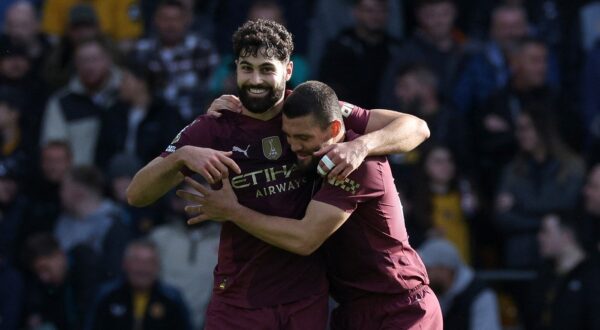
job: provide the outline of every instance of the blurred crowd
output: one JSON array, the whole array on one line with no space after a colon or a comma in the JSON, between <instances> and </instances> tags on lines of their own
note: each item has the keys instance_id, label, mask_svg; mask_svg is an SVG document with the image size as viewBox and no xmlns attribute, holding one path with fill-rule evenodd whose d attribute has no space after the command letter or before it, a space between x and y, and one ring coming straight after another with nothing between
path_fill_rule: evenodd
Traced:
<instances>
[{"instance_id":1,"label":"blurred crowd","mask_svg":"<svg viewBox=\"0 0 600 330\"><path fill-rule=\"evenodd\" d=\"M216 96L237 93L230 35L247 19L267 18L285 24L295 37L294 72L289 88L309 79L324 81L336 91L340 99L368 109L383 108L414 114L428 122L432 137L415 151L389 157L404 207L411 244L419 250L443 309L447 329L525 328L530 329L600 329L600 290L598 256L600 248L600 1L577 0L311 0L305 1L243 0L1 0L0 9L0 329L201 329L210 293L219 240L218 224L186 225L185 203L172 194L148 208L129 207L124 192L135 172L159 154L186 124L205 111ZM480 276L492 270L503 270L500 276Z\"/></svg>"}]
</instances>

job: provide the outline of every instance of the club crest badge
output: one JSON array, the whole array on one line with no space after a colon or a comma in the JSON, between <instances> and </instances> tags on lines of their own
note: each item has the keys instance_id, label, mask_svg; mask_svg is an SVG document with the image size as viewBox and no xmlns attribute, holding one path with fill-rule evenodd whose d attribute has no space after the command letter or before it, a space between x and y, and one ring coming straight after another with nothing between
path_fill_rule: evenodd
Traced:
<instances>
[{"instance_id":1,"label":"club crest badge","mask_svg":"<svg viewBox=\"0 0 600 330\"><path fill-rule=\"evenodd\" d=\"M282 154L282 146L280 140L278 136L270 136L272 137L262 138L262 147L263 153L266 158L270 160L276 160L280 158Z\"/></svg>"}]
</instances>

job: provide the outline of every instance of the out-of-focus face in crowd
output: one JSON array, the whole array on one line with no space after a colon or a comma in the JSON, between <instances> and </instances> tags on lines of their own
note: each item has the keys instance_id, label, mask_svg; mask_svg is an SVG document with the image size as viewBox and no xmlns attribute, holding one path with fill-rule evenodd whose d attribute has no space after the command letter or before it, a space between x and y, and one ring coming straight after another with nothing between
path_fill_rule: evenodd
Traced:
<instances>
[{"instance_id":1,"label":"out-of-focus face in crowd","mask_svg":"<svg viewBox=\"0 0 600 330\"><path fill-rule=\"evenodd\" d=\"M29 3L24 1L20 1L9 7L6 13L5 20L5 33L13 40L24 44L28 44L36 38L39 32L39 23L36 17L36 13L34 7Z\"/></svg>"},{"instance_id":2,"label":"out-of-focus face in crowd","mask_svg":"<svg viewBox=\"0 0 600 330\"><path fill-rule=\"evenodd\" d=\"M58 145L48 145L42 149L40 162L43 175L47 180L53 183L60 183L66 175L70 169L72 164L71 159L71 155L66 146Z\"/></svg>"},{"instance_id":3,"label":"out-of-focus face in crowd","mask_svg":"<svg viewBox=\"0 0 600 330\"><path fill-rule=\"evenodd\" d=\"M428 4L420 7L417 11L417 18L420 28L433 39L443 39L449 37L451 34L456 14L456 10L454 4L448 1L449 2L441 2Z\"/></svg>"},{"instance_id":4,"label":"out-of-focus face in crowd","mask_svg":"<svg viewBox=\"0 0 600 330\"><path fill-rule=\"evenodd\" d=\"M382 33L386 30L388 21L388 3L384 0L362 0L355 6L353 12L357 26L361 29L363 29L369 33L377 34Z\"/></svg>"},{"instance_id":5,"label":"out-of-focus face in crowd","mask_svg":"<svg viewBox=\"0 0 600 330\"><path fill-rule=\"evenodd\" d=\"M158 277L160 267L159 260L156 250L147 246L135 244L131 244L126 251L123 262L123 267L130 285L137 290L146 290L150 289L157 279Z\"/></svg>"},{"instance_id":6,"label":"out-of-focus face in crowd","mask_svg":"<svg viewBox=\"0 0 600 330\"><path fill-rule=\"evenodd\" d=\"M65 255L62 251L57 251L47 256L38 257L33 263L32 266L34 272L43 284L56 286L61 285L65 279L67 271L67 259Z\"/></svg>"},{"instance_id":7,"label":"out-of-focus face in crowd","mask_svg":"<svg viewBox=\"0 0 600 330\"><path fill-rule=\"evenodd\" d=\"M516 124L516 135L518 143L522 151L529 153L533 152L538 148L542 142L538 133L529 115L525 114L520 114L517 119Z\"/></svg>"},{"instance_id":8,"label":"out-of-focus face in crowd","mask_svg":"<svg viewBox=\"0 0 600 330\"><path fill-rule=\"evenodd\" d=\"M105 49L97 42L86 42L77 48L75 56L75 65L78 76L82 83L87 89L94 90L100 89L104 84L109 76L112 65L112 61L106 49Z\"/></svg>"},{"instance_id":9,"label":"out-of-focus face in crowd","mask_svg":"<svg viewBox=\"0 0 600 330\"><path fill-rule=\"evenodd\" d=\"M190 17L179 7L168 5L164 5L157 9L154 20L160 40L163 46L171 47L176 45L184 39L188 28Z\"/></svg>"},{"instance_id":10,"label":"out-of-focus face in crowd","mask_svg":"<svg viewBox=\"0 0 600 330\"><path fill-rule=\"evenodd\" d=\"M548 52L547 47L540 43L528 42L518 51L511 56L511 69L516 80L518 80L521 85L529 88L540 87L544 85L546 80L548 67Z\"/></svg>"},{"instance_id":11,"label":"out-of-focus face in crowd","mask_svg":"<svg viewBox=\"0 0 600 330\"><path fill-rule=\"evenodd\" d=\"M528 35L528 24L526 15L524 10L518 7L504 7L495 10L492 16L490 31L492 39L497 42L504 51L510 48L512 44Z\"/></svg>"},{"instance_id":12,"label":"out-of-focus face in crowd","mask_svg":"<svg viewBox=\"0 0 600 330\"><path fill-rule=\"evenodd\" d=\"M538 235L538 240L541 256L547 258L554 258L560 255L560 253L567 242L567 235L572 235L568 231L563 229L560 224L560 221L556 215L551 214L544 217Z\"/></svg>"},{"instance_id":13,"label":"out-of-focus face in crowd","mask_svg":"<svg viewBox=\"0 0 600 330\"><path fill-rule=\"evenodd\" d=\"M451 152L447 148L441 147L437 147L428 153L427 158L425 161L425 171L431 182L439 184L447 184L455 177L456 169Z\"/></svg>"}]
</instances>

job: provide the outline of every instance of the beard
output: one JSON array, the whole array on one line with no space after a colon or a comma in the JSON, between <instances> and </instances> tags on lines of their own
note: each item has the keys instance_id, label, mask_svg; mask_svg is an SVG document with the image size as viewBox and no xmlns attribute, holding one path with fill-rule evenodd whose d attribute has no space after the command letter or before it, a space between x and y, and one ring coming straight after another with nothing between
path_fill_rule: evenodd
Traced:
<instances>
[{"instance_id":1,"label":"beard","mask_svg":"<svg viewBox=\"0 0 600 330\"><path fill-rule=\"evenodd\" d=\"M248 110L253 113L260 114L265 112L272 108L282 97L285 90L285 83L282 83L280 88L276 86L260 85L253 86L249 85L238 86L239 97L242 104ZM251 96L250 91L248 90L252 88L261 88L268 89L267 95L260 97Z\"/></svg>"}]
</instances>

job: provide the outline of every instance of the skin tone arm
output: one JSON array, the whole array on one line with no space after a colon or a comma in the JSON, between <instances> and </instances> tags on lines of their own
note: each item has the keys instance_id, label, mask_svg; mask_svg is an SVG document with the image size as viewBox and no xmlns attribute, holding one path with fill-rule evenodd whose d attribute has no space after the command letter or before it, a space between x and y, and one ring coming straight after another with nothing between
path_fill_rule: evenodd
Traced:
<instances>
[{"instance_id":1,"label":"skin tone arm","mask_svg":"<svg viewBox=\"0 0 600 330\"><path fill-rule=\"evenodd\" d=\"M413 150L430 136L430 131L425 121L415 116L395 111L380 109L372 109L370 113L369 121L366 128L366 134L352 141L330 145L316 152L315 156L321 157L325 155L336 165L328 174L329 178L345 178L361 164L365 157L407 152ZM240 112L242 105L238 98L233 95L223 95L215 100L207 112L210 115L217 117L221 115L218 111L225 110ZM321 168L328 168L325 164L321 164Z\"/></svg>"},{"instance_id":2,"label":"skin tone arm","mask_svg":"<svg viewBox=\"0 0 600 330\"><path fill-rule=\"evenodd\" d=\"M264 215L239 204L227 178L223 180L223 188L219 190L212 190L203 186L189 177L185 181L202 194L200 195L181 190L176 191L178 196L195 204L186 207L187 214L199 214L189 220L188 225L210 220L222 222L230 220L244 230L267 243L290 252L302 255L310 255L349 218L350 214L334 206L313 200L309 204L304 218L300 220Z\"/></svg>"},{"instance_id":3,"label":"skin tone arm","mask_svg":"<svg viewBox=\"0 0 600 330\"><path fill-rule=\"evenodd\" d=\"M167 157L157 157L149 163L135 175L127 189L127 198L129 204L137 207L142 207L151 204L161 197L167 192L183 181L184 176L180 171L185 167L203 176L207 182L212 183L220 181L222 175L226 176L229 169L240 175L241 170L230 157L232 152L226 152L205 148L190 146L184 146Z\"/></svg>"},{"instance_id":4,"label":"skin tone arm","mask_svg":"<svg viewBox=\"0 0 600 330\"><path fill-rule=\"evenodd\" d=\"M367 156L378 156L411 151L419 145L429 137L430 133L426 122L419 118L411 115L394 111L381 109L373 109L366 127L366 134L348 142L333 144L325 147L315 153L315 156L322 156L327 155L336 166L329 172L328 176L330 179L336 177L341 178L345 178L357 168ZM321 164L322 168L326 164Z\"/></svg>"}]
</instances>

